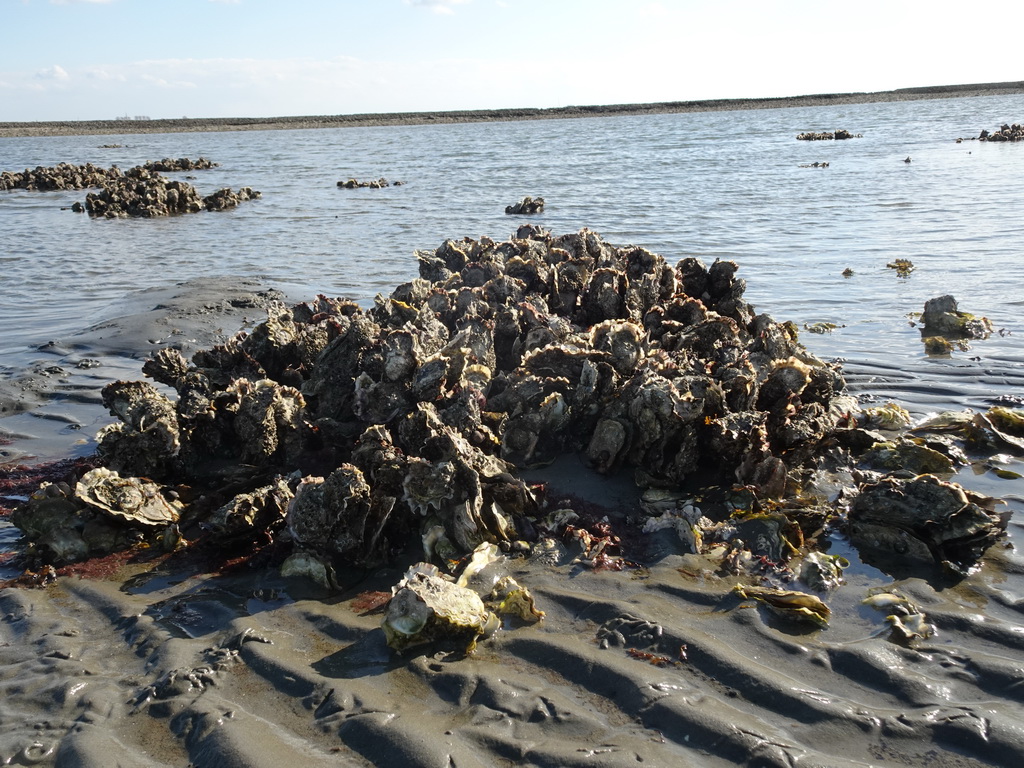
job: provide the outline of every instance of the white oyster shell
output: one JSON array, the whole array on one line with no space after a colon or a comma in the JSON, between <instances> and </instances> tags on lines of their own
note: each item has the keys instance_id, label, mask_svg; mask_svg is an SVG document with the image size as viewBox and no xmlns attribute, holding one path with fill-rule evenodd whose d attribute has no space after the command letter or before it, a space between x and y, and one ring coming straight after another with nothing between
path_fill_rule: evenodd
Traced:
<instances>
[{"instance_id":1,"label":"white oyster shell","mask_svg":"<svg viewBox=\"0 0 1024 768\"><path fill-rule=\"evenodd\" d=\"M420 563L411 567L401 582L393 588L393 596L382 625L389 647L399 651L428 642L443 642L463 648L468 652L473 650L479 637L496 629L498 624L497 617L488 610L477 593L443 578L437 568L429 564Z\"/></svg>"},{"instance_id":2,"label":"white oyster shell","mask_svg":"<svg viewBox=\"0 0 1024 768\"><path fill-rule=\"evenodd\" d=\"M177 522L181 509L180 505L166 500L157 484L134 477L122 477L115 471L100 467L85 474L77 484L75 490L76 497L88 505L115 517L134 523L149 526L159 526Z\"/></svg>"}]
</instances>

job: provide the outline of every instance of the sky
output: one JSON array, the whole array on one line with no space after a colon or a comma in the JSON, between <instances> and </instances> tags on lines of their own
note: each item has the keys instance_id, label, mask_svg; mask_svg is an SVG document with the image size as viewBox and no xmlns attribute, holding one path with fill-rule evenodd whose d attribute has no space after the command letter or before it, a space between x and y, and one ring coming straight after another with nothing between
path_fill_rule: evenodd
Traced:
<instances>
[{"instance_id":1,"label":"sky","mask_svg":"<svg viewBox=\"0 0 1024 768\"><path fill-rule=\"evenodd\" d=\"M1005 66L1018 58L1021 14L1012 3L997 12L984 6L913 0L554 0L0 0L0 122L112 119L124 115L156 118L324 115L636 103L874 91L918 86L1024 80L1024 69Z\"/></svg>"}]
</instances>

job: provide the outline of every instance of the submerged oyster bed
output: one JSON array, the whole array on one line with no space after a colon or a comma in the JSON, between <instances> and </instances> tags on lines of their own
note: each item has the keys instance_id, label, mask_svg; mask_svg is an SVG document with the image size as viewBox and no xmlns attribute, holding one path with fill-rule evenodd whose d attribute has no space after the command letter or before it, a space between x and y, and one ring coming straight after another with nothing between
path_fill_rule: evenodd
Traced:
<instances>
[{"instance_id":1,"label":"submerged oyster bed","mask_svg":"<svg viewBox=\"0 0 1024 768\"><path fill-rule=\"evenodd\" d=\"M210 169L219 165L201 157L195 160L184 158L151 161L123 172L115 166L108 169L88 163L82 166L66 163L19 172L0 172L0 190L24 189L38 191L71 190L99 187L99 192L87 194L85 202L75 202L71 207L74 212L86 212L92 216L111 218L147 218L211 210L224 210L237 206L240 202L261 198L261 193L245 186L234 192L229 188L223 188L207 196L201 196L193 185L186 182L166 179L160 172Z\"/></svg>"}]
</instances>

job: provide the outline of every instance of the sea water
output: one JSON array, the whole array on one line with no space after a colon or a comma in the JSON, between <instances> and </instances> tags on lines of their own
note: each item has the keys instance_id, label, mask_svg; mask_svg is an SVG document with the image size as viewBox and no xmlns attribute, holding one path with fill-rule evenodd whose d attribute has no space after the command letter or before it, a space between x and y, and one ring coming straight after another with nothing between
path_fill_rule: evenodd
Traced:
<instances>
[{"instance_id":1,"label":"sea water","mask_svg":"<svg viewBox=\"0 0 1024 768\"><path fill-rule=\"evenodd\" d=\"M736 260L755 309L804 328L826 323L836 327L827 333L801 332L802 342L824 359L842 359L852 390L866 400L893 400L915 412L987 405L1024 394L1021 257L1024 239L1018 216L1024 208L1024 145L964 140L1024 116L1024 95L778 109L425 126L19 138L0 138L0 169L14 171L66 162L128 167L166 157L207 157L219 167L167 176L189 179L203 195L222 187L253 186L263 197L228 211L145 220L95 219L69 210L86 192L0 191L0 376L14 376L40 361L40 347L122 313L127 298L143 289L211 276L254 277L300 301L319 293L353 298L364 305L418 274L414 250L435 248L448 238L505 238L527 220L560 234L588 227L612 243L642 245L674 262L684 257ZM997 332L947 356L927 355L914 319L927 298L952 293L963 310L990 318ZM506 216L505 207L527 195L546 199L542 215ZM378 189L342 189L337 181L383 177L404 184ZM843 129L858 136L844 141L797 141L797 133ZM886 265L909 258L915 270L905 278Z\"/></svg>"}]
</instances>

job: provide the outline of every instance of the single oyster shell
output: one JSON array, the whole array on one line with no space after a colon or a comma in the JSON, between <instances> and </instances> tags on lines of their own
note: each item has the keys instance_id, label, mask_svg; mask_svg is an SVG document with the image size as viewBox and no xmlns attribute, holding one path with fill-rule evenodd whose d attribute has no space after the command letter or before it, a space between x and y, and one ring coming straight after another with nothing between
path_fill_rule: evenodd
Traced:
<instances>
[{"instance_id":1,"label":"single oyster shell","mask_svg":"<svg viewBox=\"0 0 1024 768\"><path fill-rule=\"evenodd\" d=\"M278 477L269 485L258 488L251 492L239 494L215 511L210 517L208 523L212 529L225 536L265 531L280 527L285 520L288 504L294 495L285 479Z\"/></svg>"},{"instance_id":2,"label":"single oyster shell","mask_svg":"<svg viewBox=\"0 0 1024 768\"><path fill-rule=\"evenodd\" d=\"M891 611L899 614L906 615L919 612L917 606L904 596L894 592L881 592L876 592L863 599L860 603L881 610Z\"/></svg>"},{"instance_id":3,"label":"single oyster shell","mask_svg":"<svg viewBox=\"0 0 1024 768\"><path fill-rule=\"evenodd\" d=\"M302 479L288 505L286 523L294 541L299 547L330 557L340 558L347 563L362 566L376 564L381 558L381 530L386 523L393 507L394 499L374 494L361 470L352 464L343 463L325 479L317 476L307 476Z\"/></svg>"},{"instance_id":4,"label":"single oyster shell","mask_svg":"<svg viewBox=\"0 0 1024 768\"><path fill-rule=\"evenodd\" d=\"M479 595L471 590L444 579L436 567L426 563L420 563L411 567L401 582L393 588L393 596L382 625L389 646L399 652L424 643L441 642L471 652L482 635L494 631L498 625L498 618L487 609Z\"/></svg>"},{"instance_id":5,"label":"single oyster shell","mask_svg":"<svg viewBox=\"0 0 1024 768\"><path fill-rule=\"evenodd\" d=\"M843 571L850 566L850 562L845 558L839 555L830 555L818 552L811 552L804 558L800 573L800 579L813 589L823 591L827 591L837 587L843 582Z\"/></svg>"},{"instance_id":6,"label":"single oyster shell","mask_svg":"<svg viewBox=\"0 0 1024 768\"><path fill-rule=\"evenodd\" d=\"M500 562L503 558L499 553L496 545L489 542L483 542L474 549L468 562L456 582L457 586L468 587L471 580L484 569L493 563Z\"/></svg>"},{"instance_id":7,"label":"single oyster shell","mask_svg":"<svg viewBox=\"0 0 1024 768\"><path fill-rule=\"evenodd\" d=\"M534 598L527 588L520 586L511 576L504 576L496 583L486 601L496 614L514 616L525 622L534 623L541 621L546 613L537 609Z\"/></svg>"},{"instance_id":8,"label":"single oyster shell","mask_svg":"<svg viewBox=\"0 0 1024 768\"><path fill-rule=\"evenodd\" d=\"M83 525L80 514L81 506L75 501L71 489L64 483L52 484L44 481L26 502L18 506L11 515L10 519L35 546L40 551L46 554L48 562L61 563L84 559L89 554L89 546L82 536Z\"/></svg>"},{"instance_id":9,"label":"single oyster shell","mask_svg":"<svg viewBox=\"0 0 1024 768\"><path fill-rule=\"evenodd\" d=\"M410 457L407 467L407 472L403 481L403 499L413 511L425 516L432 509L436 511L454 495L455 491L454 483L457 470L452 462L446 461L434 463L418 457Z\"/></svg>"},{"instance_id":10,"label":"single oyster shell","mask_svg":"<svg viewBox=\"0 0 1024 768\"><path fill-rule=\"evenodd\" d=\"M776 563L789 561L798 551L803 544L803 538L801 528L785 515L780 513L756 514L736 516L736 534L746 543L745 547L756 557L765 557Z\"/></svg>"},{"instance_id":11,"label":"single oyster shell","mask_svg":"<svg viewBox=\"0 0 1024 768\"><path fill-rule=\"evenodd\" d=\"M907 470L916 475L927 473L949 475L955 472L956 468L952 460L946 455L925 445L906 439L899 439L892 441L874 444L869 451L862 456L862 460L875 468L892 471Z\"/></svg>"},{"instance_id":12,"label":"single oyster shell","mask_svg":"<svg viewBox=\"0 0 1024 768\"><path fill-rule=\"evenodd\" d=\"M877 428L893 430L909 426L913 419L907 410L895 403L890 402L880 406L865 409L864 416L868 426Z\"/></svg>"},{"instance_id":13,"label":"single oyster shell","mask_svg":"<svg viewBox=\"0 0 1024 768\"><path fill-rule=\"evenodd\" d=\"M327 589L337 588L333 567L315 555L300 550L290 555L280 566L280 575L285 578L305 578Z\"/></svg>"},{"instance_id":14,"label":"single oyster shell","mask_svg":"<svg viewBox=\"0 0 1024 768\"><path fill-rule=\"evenodd\" d=\"M967 492L959 484L943 482L934 476L925 474L909 480L885 478L876 483L864 486L852 504L849 513L851 539L857 548L895 554L902 560L936 561L962 574L974 565L988 547L1006 534L1007 516L993 512L996 500Z\"/></svg>"},{"instance_id":15,"label":"single oyster shell","mask_svg":"<svg viewBox=\"0 0 1024 768\"><path fill-rule=\"evenodd\" d=\"M922 613L914 613L905 615L888 615L885 620L891 625L889 639L897 644L911 646L930 638L936 633L935 625L927 621L927 617Z\"/></svg>"},{"instance_id":16,"label":"single oyster shell","mask_svg":"<svg viewBox=\"0 0 1024 768\"><path fill-rule=\"evenodd\" d=\"M146 526L159 526L177 522L180 514L180 505L166 501L157 484L132 477L121 477L117 472L101 467L87 472L76 485L75 494L78 499L92 507L129 522Z\"/></svg>"},{"instance_id":17,"label":"single oyster shell","mask_svg":"<svg viewBox=\"0 0 1024 768\"><path fill-rule=\"evenodd\" d=\"M749 585L738 585L732 590L744 598L751 598L761 602L780 616L802 622L809 622L821 627L827 627L831 612L828 606L819 597L801 592Z\"/></svg>"}]
</instances>

